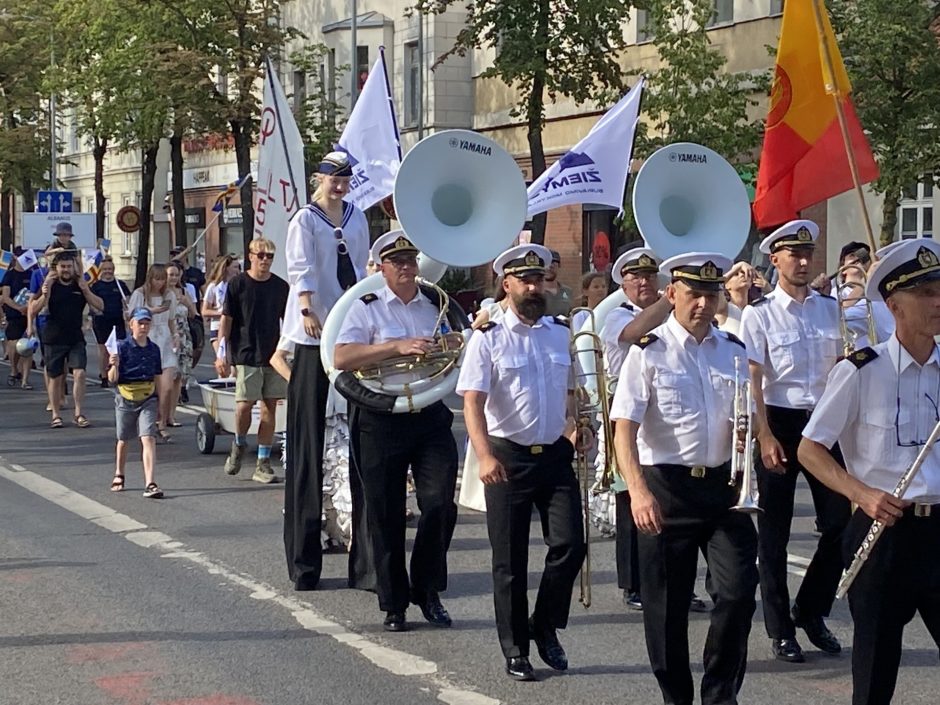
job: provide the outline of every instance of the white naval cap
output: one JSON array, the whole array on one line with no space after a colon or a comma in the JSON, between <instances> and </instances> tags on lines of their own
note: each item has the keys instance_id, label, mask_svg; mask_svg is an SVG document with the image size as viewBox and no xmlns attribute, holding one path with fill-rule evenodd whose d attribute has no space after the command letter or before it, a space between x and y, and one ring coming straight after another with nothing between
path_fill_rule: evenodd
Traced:
<instances>
[{"instance_id":1,"label":"white naval cap","mask_svg":"<svg viewBox=\"0 0 940 705\"><path fill-rule=\"evenodd\" d=\"M709 252L693 252L672 257L664 261L661 265L659 271L671 277L673 282L682 281L693 288L719 291L724 283L723 274L732 267L732 262L729 258L719 253Z\"/></svg>"},{"instance_id":2,"label":"white naval cap","mask_svg":"<svg viewBox=\"0 0 940 705\"><path fill-rule=\"evenodd\" d=\"M812 220L800 219L790 221L773 232L762 241L759 248L761 253L768 254L776 253L779 249L794 247L815 247L815 243L819 235L819 226Z\"/></svg>"},{"instance_id":3,"label":"white naval cap","mask_svg":"<svg viewBox=\"0 0 940 705\"><path fill-rule=\"evenodd\" d=\"M659 272L659 266L655 254L651 249L643 247L631 249L625 252L618 257L613 266L611 274L613 281L618 284L622 284L624 278L627 273L646 272Z\"/></svg>"},{"instance_id":4,"label":"white naval cap","mask_svg":"<svg viewBox=\"0 0 940 705\"><path fill-rule=\"evenodd\" d=\"M496 258L493 264L493 270L498 275L514 275L519 276L531 273L537 273L542 274L552 261L552 251L542 245L532 244L520 244L505 251Z\"/></svg>"},{"instance_id":5,"label":"white naval cap","mask_svg":"<svg viewBox=\"0 0 940 705\"><path fill-rule=\"evenodd\" d=\"M419 251L417 247L407 238L403 230L397 229L383 234L375 241L370 251L370 256L373 262L377 264L382 262L383 258L399 253L405 253L417 255Z\"/></svg>"},{"instance_id":6,"label":"white naval cap","mask_svg":"<svg viewBox=\"0 0 940 705\"><path fill-rule=\"evenodd\" d=\"M930 239L912 239L895 243L879 251L879 255L883 254L869 275L866 287L866 296L872 301L883 301L897 291L910 289L927 282L940 280L940 245Z\"/></svg>"}]
</instances>

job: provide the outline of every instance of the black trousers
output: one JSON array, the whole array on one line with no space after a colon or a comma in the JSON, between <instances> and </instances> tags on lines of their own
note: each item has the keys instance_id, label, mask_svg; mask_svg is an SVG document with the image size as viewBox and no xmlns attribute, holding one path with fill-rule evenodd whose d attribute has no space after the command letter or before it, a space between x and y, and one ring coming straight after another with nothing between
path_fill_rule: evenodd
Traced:
<instances>
[{"instance_id":1,"label":"black trousers","mask_svg":"<svg viewBox=\"0 0 940 705\"><path fill-rule=\"evenodd\" d=\"M787 461L785 474L768 472L758 456L755 462L762 513L758 515L760 581L765 625L768 635L773 639L794 638L795 629L790 612L790 601L787 583L787 547L790 535L797 478L801 472L807 480L811 491L821 537L795 600L800 612L807 616L828 616L843 569L841 546L844 530L851 513L850 501L826 487L797 461L797 450L810 415L809 411L767 406L767 412L770 429L781 445ZM836 445L832 455L842 464L841 453Z\"/></svg>"},{"instance_id":2,"label":"black trousers","mask_svg":"<svg viewBox=\"0 0 940 705\"><path fill-rule=\"evenodd\" d=\"M360 476L380 610L403 612L411 601L422 599L429 591L440 592L447 588L447 553L456 523L457 507L454 500L457 470L457 447L451 431L453 413L440 401L415 414L379 414L362 409L357 410L355 427L350 430ZM410 562L410 582L405 557L407 474L410 466L413 475L420 514Z\"/></svg>"},{"instance_id":3,"label":"black trousers","mask_svg":"<svg viewBox=\"0 0 940 705\"><path fill-rule=\"evenodd\" d=\"M323 471L322 463L325 426L325 412L329 387L329 381L321 364L319 346L297 345L288 391L287 424L287 463L285 469L285 497L284 540L289 576L296 589L307 590L314 589L319 582L322 566L321 526Z\"/></svg>"},{"instance_id":4,"label":"black trousers","mask_svg":"<svg viewBox=\"0 0 940 705\"><path fill-rule=\"evenodd\" d=\"M643 468L646 482L660 506L663 517L663 531L657 536L640 533L638 539L640 574L646 642L651 665L667 705L691 705L695 697L689 659L688 622L689 605L696 576L699 550L705 555L710 576L706 586L714 603L704 650L704 673L701 686L702 705L731 705L735 703L745 674L748 637L756 605L757 569L757 536L751 517L728 509L736 502L737 488L728 485L730 465L709 469L703 478L692 477L687 467L668 465Z\"/></svg>"},{"instance_id":5,"label":"black trousers","mask_svg":"<svg viewBox=\"0 0 940 705\"><path fill-rule=\"evenodd\" d=\"M506 470L508 481L485 486L488 534L491 546L495 612L499 642L506 658L529 655L529 615L527 593L529 537L533 506L539 511L544 541L548 548L533 615L536 623L556 629L566 628L570 607L572 589L586 552L581 499L577 478L572 467L574 449L570 441L561 437L554 444L543 446L541 453L532 453L530 448L490 436L491 450Z\"/></svg>"},{"instance_id":6,"label":"black trousers","mask_svg":"<svg viewBox=\"0 0 940 705\"><path fill-rule=\"evenodd\" d=\"M936 644L940 647L940 525L940 505L934 505L930 517L916 517L911 507L893 527L886 529L851 586L848 595L854 626L852 662L853 680L853 705L886 705L892 701L902 650L903 628L919 613ZM872 524L872 520L858 509L851 519L846 532L843 555L848 565Z\"/></svg>"},{"instance_id":7,"label":"black trousers","mask_svg":"<svg viewBox=\"0 0 940 705\"><path fill-rule=\"evenodd\" d=\"M618 580L618 587L631 593L640 593L638 541L638 532L632 514L629 491L615 492L616 535L615 542L616 565Z\"/></svg>"}]
</instances>

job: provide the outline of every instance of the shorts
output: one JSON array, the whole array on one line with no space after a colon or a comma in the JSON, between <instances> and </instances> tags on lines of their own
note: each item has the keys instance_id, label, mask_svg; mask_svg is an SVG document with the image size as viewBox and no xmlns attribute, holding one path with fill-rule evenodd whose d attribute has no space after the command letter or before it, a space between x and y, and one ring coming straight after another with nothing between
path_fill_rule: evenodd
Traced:
<instances>
[{"instance_id":1,"label":"shorts","mask_svg":"<svg viewBox=\"0 0 940 705\"><path fill-rule=\"evenodd\" d=\"M125 323L123 319L117 321L109 320L97 316L92 319L92 325L96 341L100 345L104 345L110 336L112 328L116 328L116 335L118 340L122 340L126 338L126 330Z\"/></svg>"},{"instance_id":2,"label":"shorts","mask_svg":"<svg viewBox=\"0 0 940 705\"><path fill-rule=\"evenodd\" d=\"M43 346L43 351L47 373L50 378L56 378L66 373L66 368L73 370L77 369L84 370L87 364L86 348L84 340L71 345L47 344Z\"/></svg>"},{"instance_id":3,"label":"shorts","mask_svg":"<svg viewBox=\"0 0 940 705\"><path fill-rule=\"evenodd\" d=\"M267 400L278 400L285 399L287 395L287 381L269 365L257 367L243 365L235 365L236 377L235 398L236 402Z\"/></svg>"},{"instance_id":4,"label":"shorts","mask_svg":"<svg viewBox=\"0 0 940 705\"><path fill-rule=\"evenodd\" d=\"M156 396L152 396L140 402L134 402L126 399L119 394L115 394L115 406L116 436L118 441L128 441L138 437L157 436L158 400Z\"/></svg>"},{"instance_id":5,"label":"shorts","mask_svg":"<svg viewBox=\"0 0 940 705\"><path fill-rule=\"evenodd\" d=\"M14 341L24 338L27 326L27 320L23 317L18 317L16 318L8 316L7 319L7 325L5 330L7 340Z\"/></svg>"}]
</instances>

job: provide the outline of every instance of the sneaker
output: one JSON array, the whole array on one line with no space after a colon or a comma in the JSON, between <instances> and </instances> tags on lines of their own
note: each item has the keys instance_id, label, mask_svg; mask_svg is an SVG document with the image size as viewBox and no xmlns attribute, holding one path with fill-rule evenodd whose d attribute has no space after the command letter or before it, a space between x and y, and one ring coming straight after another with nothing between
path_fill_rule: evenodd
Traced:
<instances>
[{"instance_id":1,"label":"sneaker","mask_svg":"<svg viewBox=\"0 0 940 705\"><path fill-rule=\"evenodd\" d=\"M263 484L268 484L276 482L278 480L271 466L270 458L258 458L255 471L252 477L252 480Z\"/></svg>"},{"instance_id":2,"label":"sneaker","mask_svg":"<svg viewBox=\"0 0 940 705\"><path fill-rule=\"evenodd\" d=\"M232 476L237 475L240 471L243 457L247 446L241 446L233 443L228 457L225 462L224 469L225 473Z\"/></svg>"},{"instance_id":3,"label":"sneaker","mask_svg":"<svg viewBox=\"0 0 940 705\"><path fill-rule=\"evenodd\" d=\"M162 490L154 483L149 483L143 493L144 498L149 498L158 499L163 498L164 494Z\"/></svg>"}]
</instances>

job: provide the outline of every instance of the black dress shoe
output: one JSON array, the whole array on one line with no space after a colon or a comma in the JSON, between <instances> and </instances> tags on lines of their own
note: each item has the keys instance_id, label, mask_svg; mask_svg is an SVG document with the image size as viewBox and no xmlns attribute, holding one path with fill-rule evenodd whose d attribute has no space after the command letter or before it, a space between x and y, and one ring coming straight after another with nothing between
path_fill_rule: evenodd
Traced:
<instances>
[{"instance_id":1,"label":"black dress shoe","mask_svg":"<svg viewBox=\"0 0 940 705\"><path fill-rule=\"evenodd\" d=\"M821 616L811 617L802 614L796 605L792 609L792 615L795 626L804 630L811 643L825 653L833 655L841 653L841 644L835 636L826 626Z\"/></svg>"},{"instance_id":2,"label":"black dress shoe","mask_svg":"<svg viewBox=\"0 0 940 705\"><path fill-rule=\"evenodd\" d=\"M515 680L520 681L531 681L535 680L535 675L534 670L527 656L521 656L519 657L511 657L506 659L506 673Z\"/></svg>"},{"instance_id":3,"label":"black dress shoe","mask_svg":"<svg viewBox=\"0 0 940 705\"><path fill-rule=\"evenodd\" d=\"M640 594L637 592L631 592L627 590L623 590L623 602L625 606L631 609L639 611L643 610Z\"/></svg>"},{"instance_id":4,"label":"black dress shoe","mask_svg":"<svg viewBox=\"0 0 940 705\"><path fill-rule=\"evenodd\" d=\"M778 660L791 663L803 663L805 660L802 650L795 638L790 638L786 639L772 639L772 650L775 657Z\"/></svg>"},{"instance_id":5,"label":"black dress shoe","mask_svg":"<svg viewBox=\"0 0 940 705\"><path fill-rule=\"evenodd\" d=\"M436 627L447 628L452 625L452 621L447 611L440 602L439 595L435 592L429 592L423 600L414 596L412 602L420 608L425 619L431 624Z\"/></svg>"},{"instance_id":6,"label":"black dress shoe","mask_svg":"<svg viewBox=\"0 0 940 705\"><path fill-rule=\"evenodd\" d=\"M401 632L408 631L408 626L405 617L405 611L400 612L388 611L383 624L385 630L391 632Z\"/></svg>"},{"instance_id":7,"label":"black dress shoe","mask_svg":"<svg viewBox=\"0 0 940 705\"><path fill-rule=\"evenodd\" d=\"M529 624L530 633L536 644L539 655L543 662L551 668L558 671L565 671L568 667L568 662L566 654L557 637L555 630L549 627L537 626L530 617Z\"/></svg>"}]
</instances>

